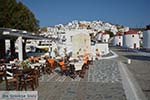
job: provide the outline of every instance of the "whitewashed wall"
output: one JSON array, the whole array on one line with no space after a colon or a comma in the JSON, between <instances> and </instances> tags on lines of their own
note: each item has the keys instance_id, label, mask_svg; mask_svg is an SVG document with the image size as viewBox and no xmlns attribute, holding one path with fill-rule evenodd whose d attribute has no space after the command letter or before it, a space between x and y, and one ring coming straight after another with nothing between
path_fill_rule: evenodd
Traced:
<instances>
[{"instance_id":1,"label":"whitewashed wall","mask_svg":"<svg viewBox=\"0 0 150 100\"><path fill-rule=\"evenodd\" d=\"M109 50L108 43L97 43L99 44L95 44L95 45L91 47L91 53L94 54L96 53L96 49L98 49L101 55L105 55L109 53Z\"/></svg>"},{"instance_id":2,"label":"whitewashed wall","mask_svg":"<svg viewBox=\"0 0 150 100\"><path fill-rule=\"evenodd\" d=\"M109 34L105 34L103 35L102 36L102 42L104 42L108 43L110 37Z\"/></svg>"},{"instance_id":3,"label":"whitewashed wall","mask_svg":"<svg viewBox=\"0 0 150 100\"><path fill-rule=\"evenodd\" d=\"M130 48L134 48L134 44L136 44L136 48L140 48L140 42L139 35L138 34L127 34L123 36L123 47ZM134 37L132 36L134 35Z\"/></svg>"},{"instance_id":4,"label":"whitewashed wall","mask_svg":"<svg viewBox=\"0 0 150 100\"><path fill-rule=\"evenodd\" d=\"M118 47L120 42L120 46L123 46L123 36L114 36L113 39L113 45L116 46L118 45Z\"/></svg>"},{"instance_id":5,"label":"whitewashed wall","mask_svg":"<svg viewBox=\"0 0 150 100\"><path fill-rule=\"evenodd\" d=\"M97 40L100 41L102 40L102 33L98 33L98 35L96 37Z\"/></svg>"},{"instance_id":6,"label":"whitewashed wall","mask_svg":"<svg viewBox=\"0 0 150 100\"><path fill-rule=\"evenodd\" d=\"M148 31L144 31L143 36L143 48L148 49L150 49L150 30L146 30Z\"/></svg>"},{"instance_id":7,"label":"whitewashed wall","mask_svg":"<svg viewBox=\"0 0 150 100\"><path fill-rule=\"evenodd\" d=\"M80 53L80 54L84 54L85 50L87 51L85 52L90 52L91 48L91 43L90 36L87 34L80 34L76 35L73 35L72 38L72 42L73 56L77 56L76 55L79 50L81 50Z\"/></svg>"}]
</instances>

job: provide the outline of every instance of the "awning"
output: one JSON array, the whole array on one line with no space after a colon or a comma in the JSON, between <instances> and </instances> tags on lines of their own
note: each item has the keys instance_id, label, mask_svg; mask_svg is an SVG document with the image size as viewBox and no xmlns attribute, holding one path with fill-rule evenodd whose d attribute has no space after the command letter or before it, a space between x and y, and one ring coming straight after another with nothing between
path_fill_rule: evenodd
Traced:
<instances>
[{"instance_id":1,"label":"awning","mask_svg":"<svg viewBox=\"0 0 150 100\"><path fill-rule=\"evenodd\" d=\"M54 40L58 40L55 38L49 38L37 35L36 35L33 33L22 30L13 29L7 28L0 28L0 39L15 39L21 36L22 36L23 39L41 39Z\"/></svg>"}]
</instances>

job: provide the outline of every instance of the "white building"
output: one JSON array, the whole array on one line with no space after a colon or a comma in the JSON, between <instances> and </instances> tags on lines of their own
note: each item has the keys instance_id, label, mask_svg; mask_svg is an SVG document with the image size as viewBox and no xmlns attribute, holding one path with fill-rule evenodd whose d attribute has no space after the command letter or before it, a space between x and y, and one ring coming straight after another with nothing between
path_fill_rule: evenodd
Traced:
<instances>
[{"instance_id":1,"label":"white building","mask_svg":"<svg viewBox=\"0 0 150 100\"><path fill-rule=\"evenodd\" d=\"M108 43L110 36L108 33L104 32L102 35L102 42L104 43Z\"/></svg>"},{"instance_id":2,"label":"white building","mask_svg":"<svg viewBox=\"0 0 150 100\"><path fill-rule=\"evenodd\" d=\"M96 35L96 40L98 41L102 41L102 35L103 33L102 32L98 32Z\"/></svg>"},{"instance_id":3,"label":"white building","mask_svg":"<svg viewBox=\"0 0 150 100\"><path fill-rule=\"evenodd\" d=\"M140 48L140 40L138 32L134 30L129 30L129 31L124 33L123 38L123 47L128 48L132 48L137 49L135 48Z\"/></svg>"},{"instance_id":4,"label":"white building","mask_svg":"<svg viewBox=\"0 0 150 100\"><path fill-rule=\"evenodd\" d=\"M108 43L96 43L96 44L91 46L91 52L93 55L96 54L96 49L98 49L98 50L101 56L102 55L107 55L109 52L109 48Z\"/></svg>"},{"instance_id":5,"label":"white building","mask_svg":"<svg viewBox=\"0 0 150 100\"><path fill-rule=\"evenodd\" d=\"M73 56L76 56L77 52L80 51L80 54L83 54L85 49L86 50L88 51L86 52L90 52L91 48L91 41L89 33L91 33L91 31L84 29L80 30L82 29L77 29L73 30L66 30L65 35L64 35L66 39L66 41L62 43L65 45L62 46L61 44L61 47L66 48L68 52L72 52Z\"/></svg>"},{"instance_id":6,"label":"white building","mask_svg":"<svg viewBox=\"0 0 150 100\"><path fill-rule=\"evenodd\" d=\"M112 34L116 34L118 31L117 27L114 25L113 24L110 30L112 32L114 33Z\"/></svg>"},{"instance_id":7,"label":"white building","mask_svg":"<svg viewBox=\"0 0 150 100\"><path fill-rule=\"evenodd\" d=\"M118 32L113 38L113 45L116 46L123 46L123 33Z\"/></svg>"},{"instance_id":8,"label":"white building","mask_svg":"<svg viewBox=\"0 0 150 100\"><path fill-rule=\"evenodd\" d=\"M148 49L150 49L150 26L149 24L146 28L146 31L144 31L143 36L143 48Z\"/></svg>"},{"instance_id":9,"label":"white building","mask_svg":"<svg viewBox=\"0 0 150 100\"><path fill-rule=\"evenodd\" d=\"M81 55L84 55L85 52L90 53L91 49L91 40L89 34L85 34L81 33L82 34L77 34L72 36L72 45L73 53L72 51L74 57L75 56L77 55L77 52L80 52Z\"/></svg>"}]
</instances>

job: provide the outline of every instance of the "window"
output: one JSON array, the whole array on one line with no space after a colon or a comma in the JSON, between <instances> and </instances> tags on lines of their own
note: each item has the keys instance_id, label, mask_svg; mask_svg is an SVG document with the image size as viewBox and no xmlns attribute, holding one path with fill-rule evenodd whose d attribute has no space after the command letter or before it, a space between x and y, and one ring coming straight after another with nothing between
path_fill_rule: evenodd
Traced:
<instances>
[{"instance_id":1,"label":"window","mask_svg":"<svg viewBox=\"0 0 150 100\"><path fill-rule=\"evenodd\" d=\"M134 35L131 36L134 37Z\"/></svg>"},{"instance_id":2,"label":"window","mask_svg":"<svg viewBox=\"0 0 150 100\"><path fill-rule=\"evenodd\" d=\"M104 42L106 42L106 39L104 39Z\"/></svg>"}]
</instances>

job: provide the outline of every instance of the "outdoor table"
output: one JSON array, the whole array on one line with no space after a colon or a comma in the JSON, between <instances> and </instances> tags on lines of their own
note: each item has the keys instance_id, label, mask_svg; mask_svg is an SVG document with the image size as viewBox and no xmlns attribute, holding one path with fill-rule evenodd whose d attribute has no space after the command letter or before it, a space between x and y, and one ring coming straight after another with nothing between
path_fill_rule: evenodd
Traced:
<instances>
[{"instance_id":1,"label":"outdoor table","mask_svg":"<svg viewBox=\"0 0 150 100\"><path fill-rule=\"evenodd\" d=\"M10 64L15 64L15 61L9 61Z\"/></svg>"},{"instance_id":2,"label":"outdoor table","mask_svg":"<svg viewBox=\"0 0 150 100\"><path fill-rule=\"evenodd\" d=\"M82 65L83 67L84 63L83 61L78 61L80 62L70 62L70 64L73 64L75 68L75 71L79 71L82 70Z\"/></svg>"},{"instance_id":3,"label":"outdoor table","mask_svg":"<svg viewBox=\"0 0 150 100\"><path fill-rule=\"evenodd\" d=\"M55 59L59 60L60 59L63 57L57 56Z\"/></svg>"},{"instance_id":4,"label":"outdoor table","mask_svg":"<svg viewBox=\"0 0 150 100\"><path fill-rule=\"evenodd\" d=\"M39 63L31 63L30 65L32 69L33 69L38 66L40 69L41 64Z\"/></svg>"},{"instance_id":5,"label":"outdoor table","mask_svg":"<svg viewBox=\"0 0 150 100\"><path fill-rule=\"evenodd\" d=\"M82 70L82 69L84 62L77 62L73 65L75 65L75 71Z\"/></svg>"},{"instance_id":6,"label":"outdoor table","mask_svg":"<svg viewBox=\"0 0 150 100\"><path fill-rule=\"evenodd\" d=\"M71 57L70 56L69 61L73 61L74 59L75 58Z\"/></svg>"},{"instance_id":7,"label":"outdoor table","mask_svg":"<svg viewBox=\"0 0 150 100\"><path fill-rule=\"evenodd\" d=\"M40 65L41 64L45 64L46 62L46 60L39 60Z\"/></svg>"}]
</instances>

